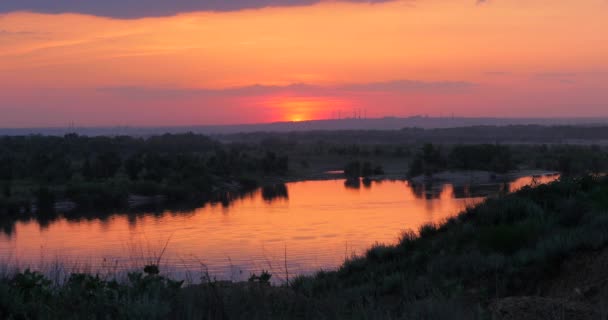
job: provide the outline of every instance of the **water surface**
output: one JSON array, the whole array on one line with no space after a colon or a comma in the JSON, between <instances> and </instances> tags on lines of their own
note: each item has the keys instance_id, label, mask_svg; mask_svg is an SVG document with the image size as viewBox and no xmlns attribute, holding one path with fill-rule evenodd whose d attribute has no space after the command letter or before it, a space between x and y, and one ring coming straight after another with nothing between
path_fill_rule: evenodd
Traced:
<instances>
[{"instance_id":1,"label":"water surface","mask_svg":"<svg viewBox=\"0 0 608 320\"><path fill-rule=\"evenodd\" d=\"M340 180L310 181L267 187L223 205L219 203L185 212L167 211L158 213L114 214L102 218L68 219L61 217L47 221L34 220L18 222L7 232L0 237L0 257L6 262L23 267L47 265L56 261L68 266L82 267L109 272L155 262L155 258L162 255L161 268L177 276L208 270L210 274L220 279L243 280L253 272L269 270L276 280L284 279L286 268L290 275L308 274L318 270L337 268L349 255L362 253L375 243L394 243L402 231L409 229L416 230L424 223L440 222L466 208L482 201L485 195L501 191L513 191L526 185L554 180L556 176L522 178L504 185L471 186L456 188L449 184L429 186L414 186L404 181L365 181L353 184Z\"/></svg>"}]
</instances>

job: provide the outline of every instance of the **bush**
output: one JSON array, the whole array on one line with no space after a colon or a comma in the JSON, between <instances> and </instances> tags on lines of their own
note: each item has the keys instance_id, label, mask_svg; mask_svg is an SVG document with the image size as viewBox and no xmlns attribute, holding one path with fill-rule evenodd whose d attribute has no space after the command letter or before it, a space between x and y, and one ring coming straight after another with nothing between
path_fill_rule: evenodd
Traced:
<instances>
[{"instance_id":1,"label":"bush","mask_svg":"<svg viewBox=\"0 0 608 320\"><path fill-rule=\"evenodd\" d=\"M478 206L468 210L459 218L465 221L470 221L477 225L490 225L509 224L524 220L531 217L542 218L544 215L544 210L532 200L517 196L511 196L507 201L500 199L490 199Z\"/></svg>"},{"instance_id":2,"label":"bush","mask_svg":"<svg viewBox=\"0 0 608 320\"><path fill-rule=\"evenodd\" d=\"M428 223L423 225L419 228L419 234L421 239L423 239L431 237L435 235L438 231L438 227L436 224L432 223Z\"/></svg>"},{"instance_id":3,"label":"bush","mask_svg":"<svg viewBox=\"0 0 608 320\"><path fill-rule=\"evenodd\" d=\"M479 247L488 249L492 251L508 255L512 254L532 243L535 239L539 237L538 230L529 224L521 224L511 225L501 224L503 225L489 226L479 230L478 243Z\"/></svg>"},{"instance_id":4,"label":"bush","mask_svg":"<svg viewBox=\"0 0 608 320\"><path fill-rule=\"evenodd\" d=\"M393 260L397 258L396 250L391 246L387 246L382 244L377 244L367 251L366 256L367 259L373 262L385 262Z\"/></svg>"}]
</instances>

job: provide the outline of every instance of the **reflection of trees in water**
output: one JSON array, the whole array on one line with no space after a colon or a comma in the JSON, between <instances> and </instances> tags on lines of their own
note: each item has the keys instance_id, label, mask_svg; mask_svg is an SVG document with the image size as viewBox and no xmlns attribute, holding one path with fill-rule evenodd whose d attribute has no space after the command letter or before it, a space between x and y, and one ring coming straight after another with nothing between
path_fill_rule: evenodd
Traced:
<instances>
[{"instance_id":1,"label":"reflection of trees in water","mask_svg":"<svg viewBox=\"0 0 608 320\"><path fill-rule=\"evenodd\" d=\"M287 200L289 199L288 190L286 184L276 184L262 187L262 198L267 202L271 203L275 201L284 199Z\"/></svg>"},{"instance_id":2,"label":"reflection of trees in water","mask_svg":"<svg viewBox=\"0 0 608 320\"><path fill-rule=\"evenodd\" d=\"M44 230L48 228L52 223L53 222L59 218L59 216L56 212L52 211L47 211L49 212L45 212L37 214L37 221L41 230Z\"/></svg>"},{"instance_id":3,"label":"reflection of trees in water","mask_svg":"<svg viewBox=\"0 0 608 320\"><path fill-rule=\"evenodd\" d=\"M372 184L372 180L371 179L366 177L367 178L363 178L362 181L363 186L367 189L371 188Z\"/></svg>"},{"instance_id":4,"label":"reflection of trees in water","mask_svg":"<svg viewBox=\"0 0 608 320\"><path fill-rule=\"evenodd\" d=\"M348 189L360 189L361 185L361 180L358 178L350 178L346 180L345 179L344 186Z\"/></svg>"},{"instance_id":5,"label":"reflection of trees in water","mask_svg":"<svg viewBox=\"0 0 608 320\"><path fill-rule=\"evenodd\" d=\"M7 218L0 220L0 231L10 238L15 232L16 223L26 223L34 220L39 226L42 231L58 220L63 218L71 223L76 223L88 221L99 221L102 223L108 222L112 217L121 216L126 216L130 228L134 228L139 220L149 217L161 218L166 215L180 215L185 216L194 214L196 209L202 208L208 205L220 205L225 208L229 208L235 201L245 198L255 196L255 190L243 192L222 192L186 203L174 204L158 203L154 203L123 210L117 212L111 209L97 210L78 209L62 213L55 212L54 210L46 210L35 213L25 213L16 217ZM287 199L287 187L283 184L284 191L275 198L283 198ZM275 189L280 190L280 185Z\"/></svg>"},{"instance_id":6,"label":"reflection of trees in water","mask_svg":"<svg viewBox=\"0 0 608 320\"><path fill-rule=\"evenodd\" d=\"M88 210L79 209L64 213L57 213L53 211L42 211L37 214L25 213L16 217L7 217L0 220L0 232L10 237L14 234L16 224L20 222L26 223L33 220L37 222L42 230L47 228L57 220L63 218L72 223L77 223L83 221L99 221L103 223L116 216L126 216L130 227L134 228L141 219L148 217L160 218L166 215L183 216L194 215L196 209L211 205L220 205L225 208L229 208L235 201L246 198L257 197L257 189L246 192L221 192L212 197L204 198L184 204L175 205L156 203L145 206L117 212L113 210ZM458 199L474 197L481 197L490 195L510 192L513 181L489 184L457 186L453 188L453 197ZM418 183L409 182L408 184L416 198L429 200L439 199L446 184ZM272 202L283 199L289 199L288 188L286 184L277 184L261 188L261 197L268 202ZM344 186L349 189L360 189L362 184L366 188L371 188L374 183L381 184L382 180L362 179L349 179L344 181ZM546 182L540 177L534 177L531 184L536 185Z\"/></svg>"},{"instance_id":7,"label":"reflection of trees in water","mask_svg":"<svg viewBox=\"0 0 608 320\"><path fill-rule=\"evenodd\" d=\"M430 183L431 184L423 183L411 184L412 191L414 195L417 199L423 199L427 200L438 199L440 196L444 187L447 185L445 184L438 185Z\"/></svg>"},{"instance_id":8,"label":"reflection of trees in water","mask_svg":"<svg viewBox=\"0 0 608 320\"><path fill-rule=\"evenodd\" d=\"M14 234L15 230L15 226L16 222L14 221L8 221L2 220L4 221L0 221L0 226L1 232L10 237L10 236Z\"/></svg>"},{"instance_id":9,"label":"reflection of trees in water","mask_svg":"<svg viewBox=\"0 0 608 320\"><path fill-rule=\"evenodd\" d=\"M381 180L374 180L370 178L366 177L364 178L349 178L344 182L344 186L348 189L353 189L357 190L361 188L362 184L365 189L371 189L373 183L381 184Z\"/></svg>"},{"instance_id":10,"label":"reflection of trees in water","mask_svg":"<svg viewBox=\"0 0 608 320\"><path fill-rule=\"evenodd\" d=\"M460 199L475 197L484 197L493 194L499 194L505 191L505 184L503 183L476 185L469 185L453 186L449 184L416 183L418 184L410 184L412 192L417 199L422 199L429 200L438 199L441 197L442 193L447 187L451 186L453 191L453 198Z\"/></svg>"}]
</instances>

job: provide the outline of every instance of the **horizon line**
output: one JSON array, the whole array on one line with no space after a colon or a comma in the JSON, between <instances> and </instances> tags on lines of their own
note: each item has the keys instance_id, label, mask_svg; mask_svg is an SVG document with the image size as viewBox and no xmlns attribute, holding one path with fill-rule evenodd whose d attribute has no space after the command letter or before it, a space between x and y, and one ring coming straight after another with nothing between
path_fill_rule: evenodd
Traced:
<instances>
[{"instance_id":1,"label":"horizon line","mask_svg":"<svg viewBox=\"0 0 608 320\"><path fill-rule=\"evenodd\" d=\"M263 122L241 123L213 124L191 124L169 125L160 124L156 125L105 124L99 125L78 125L72 121L64 125L43 125L0 127L1 130L54 129L100 129L123 128L182 128L195 127L202 128L237 127L256 126L285 124L302 125L309 123L339 121L352 121L397 120L421 119L438 120L507 120L530 121L592 121L587 123L588 124L603 122L608 122L608 115L604 116L584 116L570 117L566 116L544 117L523 117L501 116L452 116L412 115L410 116L394 116L372 117L356 117L332 118L311 119L298 121L281 121Z\"/></svg>"}]
</instances>

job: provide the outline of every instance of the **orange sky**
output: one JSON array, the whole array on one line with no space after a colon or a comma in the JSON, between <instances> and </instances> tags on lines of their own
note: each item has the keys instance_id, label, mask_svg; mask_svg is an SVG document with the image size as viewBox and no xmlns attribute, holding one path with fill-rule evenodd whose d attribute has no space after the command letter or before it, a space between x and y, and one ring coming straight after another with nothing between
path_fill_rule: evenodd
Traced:
<instances>
[{"instance_id":1,"label":"orange sky","mask_svg":"<svg viewBox=\"0 0 608 320\"><path fill-rule=\"evenodd\" d=\"M131 19L121 19L72 13L46 14L11 11L0 15L0 127L64 125L71 121L84 125L167 125L233 123L302 120L331 117L339 110L346 114L354 108L367 110L369 116L428 114L432 115L451 114L466 116L608 116L608 2L604 0L497 0L478 4L473 0L421 0L417 1L392 1L373 4L330 1L306 6L279 7L217 12L187 12L172 16Z\"/></svg>"}]
</instances>

